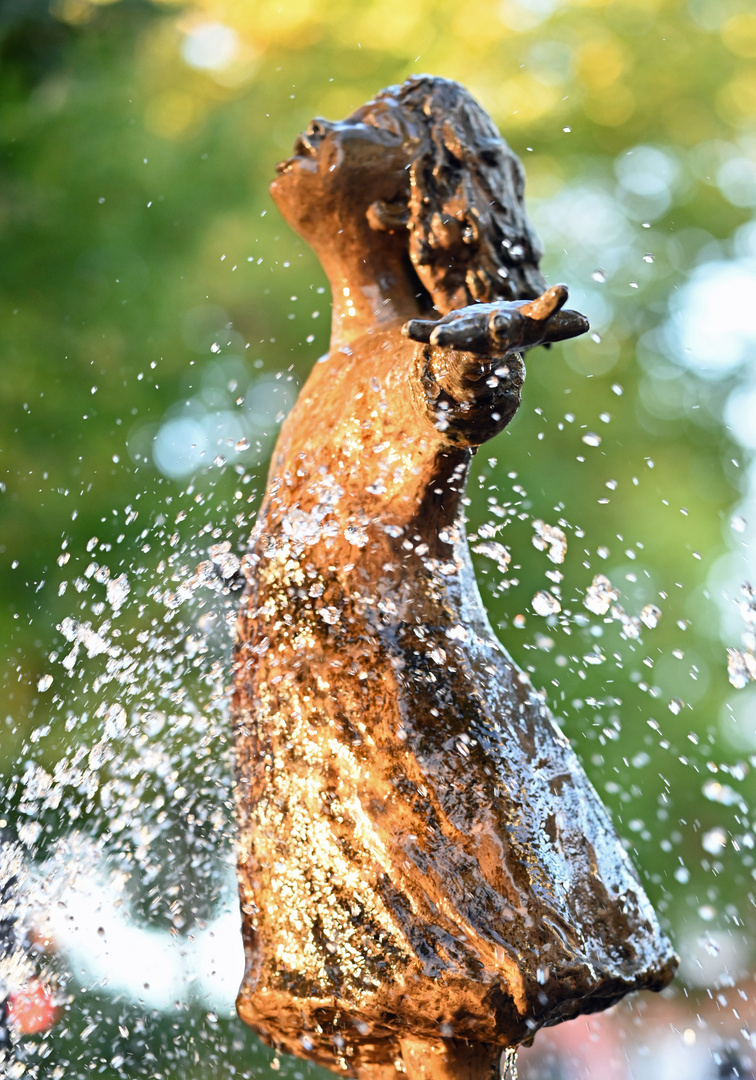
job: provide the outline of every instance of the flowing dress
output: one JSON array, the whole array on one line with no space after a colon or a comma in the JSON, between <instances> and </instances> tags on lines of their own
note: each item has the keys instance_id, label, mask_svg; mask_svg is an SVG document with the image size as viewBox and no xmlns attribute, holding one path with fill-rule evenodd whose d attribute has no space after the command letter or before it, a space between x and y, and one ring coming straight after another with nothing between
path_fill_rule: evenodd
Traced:
<instances>
[{"instance_id":1,"label":"flowing dress","mask_svg":"<svg viewBox=\"0 0 756 1080\"><path fill-rule=\"evenodd\" d=\"M282 430L247 560L247 589L238 622L234 701L240 884L247 967L237 1003L240 1016L268 1042L349 1075L396 1061L401 1036L461 1039L512 1047L543 1026L606 1007L634 988L661 989L672 978L676 959L602 804L541 696L493 635L476 586L458 506L472 449L431 420L426 381L430 350L401 338L391 327L333 353L317 365Z\"/></svg>"}]
</instances>

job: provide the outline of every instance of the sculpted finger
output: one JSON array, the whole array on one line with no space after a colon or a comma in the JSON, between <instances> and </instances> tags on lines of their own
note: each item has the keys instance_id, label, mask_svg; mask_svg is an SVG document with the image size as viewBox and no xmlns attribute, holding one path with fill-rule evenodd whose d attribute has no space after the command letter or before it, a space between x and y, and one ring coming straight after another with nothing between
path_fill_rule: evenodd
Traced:
<instances>
[{"instance_id":1,"label":"sculpted finger","mask_svg":"<svg viewBox=\"0 0 756 1080\"><path fill-rule=\"evenodd\" d=\"M402 334L406 337L419 342L427 343L430 341L432 332L438 325L435 321L427 320L413 319L406 322L402 327Z\"/></svg>"},{"instance_id":2,"label":"sculpted finger","mask_svg":"<svg viewBox=\"0 0 756 1080\"><path fill-rule=\"evenodd\" d=\"M568 297L568 290L565 284L556 284L547 290L539 297L520 308L521 314L536 321L543 321L557 311L562 308Z\"/></svg>"},{"instance_id":3,"label":"sculpted finger","mask_svg":"<svg viewBox=\"0 0 756 1080\"><path fill-rule=\"evenodd\" d=\"M587 332L590 328L589 320L580 313L570 309L558 312L550 318L545 328L544 341L549 342L563 340L575 337Z\"/></svg>"},{"instance_id":4,"label":"sculpted finger","mask_svg":"<svg viewBox=\"0 0 756 1080\"><path fill-rule=\"evenodd\" d=\"M520 348L523 344L526 325L518 310L512 311L499 311L492 313L489 323L491 334L496 344L496 352L504 352Z\"/></svg>"},{"instance_id":5,"label":"sculpted finger","mask_svg":"<svg viewBox=\"0 0 756 1080\"><path fill-rule=\"evenodd\" d=\"M438 324L432 332L430 338L430 343L435 346L447 346L484 355L489 352L491 343L488 328L485 322L470 318L461 318L453 322Z\"/></svg>"}]
</instances>

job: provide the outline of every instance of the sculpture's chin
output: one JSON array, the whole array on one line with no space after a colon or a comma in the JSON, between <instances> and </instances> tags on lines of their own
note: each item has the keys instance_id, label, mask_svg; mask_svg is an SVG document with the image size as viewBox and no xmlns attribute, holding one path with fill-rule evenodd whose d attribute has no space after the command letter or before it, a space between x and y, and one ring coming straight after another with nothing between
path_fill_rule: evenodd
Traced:
<instances>
[{"instance_id":1,"label":"sculpture's chin","mask_svg":"<svg viewBox=\"0 0 756 1080\"><path fill-rule=\"evenodd\" d=\"M313 173L317 172L317 163L313 158L295 155L276 164L276 172L279 176L293 171L299 169Z\"/></svg>"},{"instance_id":2,"label":"sculpture's chin","mask_svg":"<svg viewBox=\"0 0 756 1080\"><path fill-rule=\"evenodd\" d=\"M312 202L312 192L308 191L309 198L304 194L313 181L318 170L316 161L299 156L294 156L279 163L276 167L277 174L269 186L269 192L279 210L290 225L298 231L301 225L301 216L304 205Z\"/></svg>"}]
</instances>

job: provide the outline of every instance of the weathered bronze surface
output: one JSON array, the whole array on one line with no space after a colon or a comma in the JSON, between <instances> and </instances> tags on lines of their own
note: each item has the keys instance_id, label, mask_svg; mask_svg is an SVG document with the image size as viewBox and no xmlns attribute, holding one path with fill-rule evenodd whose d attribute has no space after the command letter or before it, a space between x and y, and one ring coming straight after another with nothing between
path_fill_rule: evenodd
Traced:
<instances>
[{"instance_id":1,"label":"weathered bronze surface","mask_svg":"<svg viewBox=\"0 0 756 1080\"><path fill-rule=\"evenodd\" d=\"M269 1043L350 1076L485 1077L502 1052L548 1024L606 1007L637 988L662 989L673 976L677 960L593 788L539 695L495 638L477 591L459 508L474 448L504 428L518 408L524 372L521 350L585 331L584 317L564 309L565 287L546 290L538 268L539 246L524 214L522 166L477 103L458 84L423 76L387 90L340 124L314 120L270 188L285 219L314 247L331 281L334 300L331 352L318 362L281 432L247 560L247 584L238 627L233 708L238 779L239 869L247 968L237 1002L239 1015Z\"/></svg>"}]
</instances>

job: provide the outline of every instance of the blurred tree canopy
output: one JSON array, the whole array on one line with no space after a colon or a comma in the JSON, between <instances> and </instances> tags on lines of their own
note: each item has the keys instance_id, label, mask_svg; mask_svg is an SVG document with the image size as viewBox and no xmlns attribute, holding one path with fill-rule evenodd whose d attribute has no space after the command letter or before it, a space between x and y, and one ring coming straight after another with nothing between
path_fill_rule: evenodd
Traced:
<instances>
[{"instance_id":1,"label":"blurred tree canopy","mask_svg":"<svg viewBox=\"0 0 756 1080\"><path fill-rule=\"evenodd\" d=\"M480 557L481 590L505 645L543 687L613 815L678 943L693 954L703 928L720 937L722 971L749 971L756 955L752 807L756 722L752 689L733 691L727 680L726 645L741 645L736 586L752 571L756 389L752 312L756 273L756 17L748 0L482 0L472 6L444 0L0 0L0 311L2 315L0 629L6 650L1 770L17 776L37 730L52 725L35 756L50 770L66 746L65 705L86 700L60 665L60 624L90 605L83 582L95 548L108 553L110 575L129 574L136 600L132 631L158 610L150 585L195 559L220 540L243 551L279 420L329 338L329 298L315 257L278 217L266 191L275 166L313 115L342 118L382 87L424 70L462 81L488 109L526 166L530 213L546 246L546 277L570 283L572 304L591 318L593 336L530 356L523 408L509 429L480 453L470 487L469 530L501 522L500 503L519 507L500 537L514 552L508 583ZM609 576L629 613L654 603L663 614L636 639L585 610L584 591L599 572ZM569 541L563 576L531 542L534 519L562 526ZM542 588L561 593L562 612L547 619L532 612L532 596Z\"/></svg>"}]
</instances>

